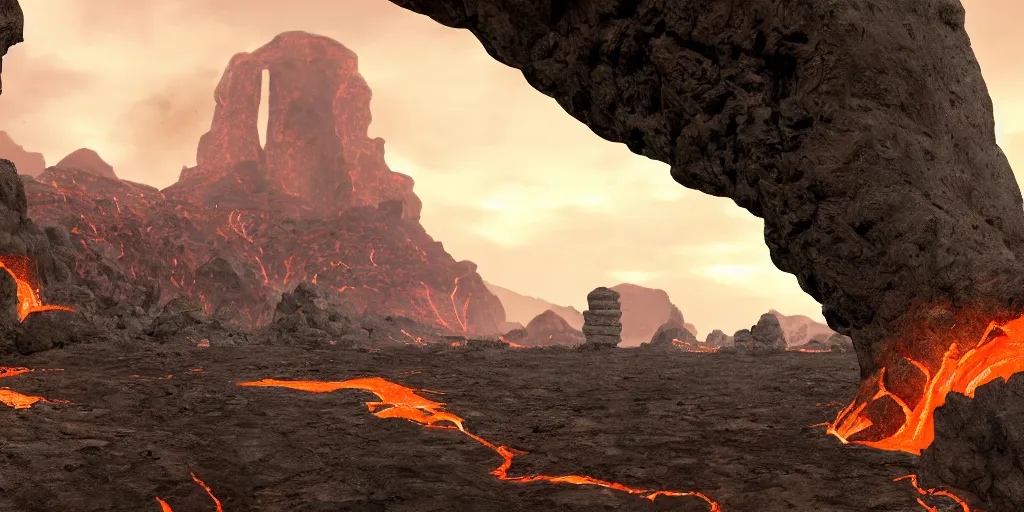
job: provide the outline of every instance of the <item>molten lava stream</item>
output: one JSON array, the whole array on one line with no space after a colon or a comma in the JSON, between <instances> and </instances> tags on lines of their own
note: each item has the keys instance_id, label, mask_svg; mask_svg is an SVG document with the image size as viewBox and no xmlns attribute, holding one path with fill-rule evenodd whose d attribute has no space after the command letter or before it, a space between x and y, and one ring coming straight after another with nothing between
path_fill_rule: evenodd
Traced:
<instances>
[{"instance_id":1,"label":"molten lava stream","mask_svg":"<svg viewBox=\"0 0 1024 512\"><path fill-rule=\"evenodd\" d=\"M70 404L70 402L62 400L50 400L40 396L27 395L8 389L4 388L0 390L0 402L10 407L17 409L29 408L36 403ZM22 367L0 367L0 378L8 378L28 373L34 370Z\"/></svg>"},{"instance_id":2,"label":"molten lava stream","mask_svg":"<svg viewBox=\"0 0 1024 512\"><path fill-rule=\"evenodd\" d=\"M43 304L41 297L41 291L36 264L31 258L21 255L0 256L0 267L8 272L14 279L17 286L18 312L20 320L24 321L29 314L37 312L58 310L65 311L75 311L65 306L47 305Z\"/></svg>"},{"instance_id":3,"label":"molten lava stream","mask_svg":"<svg viewBox=\"0 0 1024 512\"><path fill-rule=\"evenodd\" d=\"M195 473L189 473L194 482L204 489L207 494L215 504L216 508L216 512L223 512L223 507L221 502L214 494L210 487L196 476ZM158 497L155 499L161 507L161 512L173 512L172 507L165 501Z\"/></svg>"},{"instance_id":4,"label":"molten lava stream","mask_svg":"<svg viewBox=\"0 0 1024 512\"><path fill-rule=\"evenodd\" d=\"M932 488L926 489L919 486L917 475L911 474L896 478L892 481L897 482L903 480L909 480L914 489L922 496L944 497L954 501L960 506L963 512L972 512L972 510L966 502L954 494L945 490ZM920 496L916 501L928 512L938 512L938 507L928 505ZM979 510L975 512L983 512Z\"/></svg>"},{"instance_id":5,"label":"molten lava stream","mask_svg":"<svg viewBox=\"0 0 1024 512\"><path fill-rule=\"evenodd\" d=\"M557 484L588 485L597 486L620 491L652 501L661 496L683 497L688 496L699 498L708 504L710 512L721 512L721 505L700 492L643 489L631 487L618 483L581 475L554 475L510 476L508 472L515 457L527 453L507 446L494 444L466 430L463 418L444 410L444 404L427 399L416 393L433 391L409 388L378 377L371 377L339 381L291 381L268 379L236 384L245 387L282 387L306 392L325 393L343 389L358 389L374 393L380 401L366 402L369 411L379 418L401 418L429 428L456 430L492 450L502 458L502 464L490 473L503 481L523 483L544 481Z\"/></svg>"},{"instance_id":6,"label":"molten lava stream","mask_svg":"<svg viewBox=\"0 0 1024 512\"><path fill-rule=\"evenodd\" d=\"M953 341L945 351L938 370L932 373L924 363L903 357L924 376L924 387L921 397L916 404L910 405L886 388L887 368L883 366L874 379L864 381L854 401L841 411L826 431L845 444L855 443L885 450L904 451L917 455L931 444L934 437L933 411L944 404L948 392L958 392L973 398L976 388L999 378L1007 379L1013 374L1024 370L1024 316L1002 324L991 323L977 342L965 344ZM868 429L880 421L893 419L880 416L878 412L882 407L868 407L883 399L888 399L895 403L903 415L902 423L891 433L871 433Z\"/></svg>"}]
</instances>

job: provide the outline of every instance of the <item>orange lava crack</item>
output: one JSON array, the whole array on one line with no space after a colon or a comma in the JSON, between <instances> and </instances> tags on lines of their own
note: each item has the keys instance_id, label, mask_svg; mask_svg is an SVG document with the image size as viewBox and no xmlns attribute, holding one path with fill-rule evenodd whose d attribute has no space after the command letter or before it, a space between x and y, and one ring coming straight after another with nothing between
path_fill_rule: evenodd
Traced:
<instances>
[{"instance_id":1,"label":"orange lava crack","mask_svg":"<svg viewBox=\"0 0 1024 512\"><path fill-rule=\"evenodd\" d=\"M494 444L466 430L463 418L444 410L444 404L420 396L416 392L433 392L426 390L409 388L378 377L370 377L338 381L292 381L265 379L258 381L237 383L243 387L282 387L306 392L327 393L342 389L358 389L374 393L380 401L366 402L369 411L379 418L401 418L429 428L456 430L492 450L502 458L502 464L490 473L501 480L522 483L544 481L557 484L590 485L621 491L653 501L660 496L695 497L707 502L711 512L721 512L721 505L700 492L690 491L653 490L630 487L618 483L581 475L553 475L509 476L508 472L515 456L527 453L507 446Z\"/></svg>"},{"instance_id":2,"label":"orange lava crack","mask_svg":"<svg viewBox=\"0 0 1024 512\"><path fill-rule=\"evenodd\" d=\"M0 402L15 409L22 409L29 408L33 405L41 402L55 404L70 404L71 402L63 400L51 400L43 397L23 394L9 389L4 388L0 390ZM0 378L7 378L17 376L34 371L35 370L23 367L0 367Z\"/></svg>"},{"instance_id":3,"label":"orange lava crack","mask_svg":"<svg viewBox=\"0 0 1024 512\"><path fill-rule=\"evenodd\" d=\"M919 486L917 475L911 474L896 478L892 481L896 482L908 479L916 491L922 496L944 497L955 501L961 508L963 512L972 512L972 510L966 502L951 492L946 490L933 488L925 489ZM915 500L928 512L938 512L938 506L930 506L920 497ZM979 509L973 512L981 512Z\"/></svg>"},{"instance_id":4,"label":"orange lava crack","mask_svg":"<svg viewBox=\"0 0 1024 512\"><path fill-rule=\"evenodd\" d=\"M874 379L865 380L853 402L840 412L826 431L845 444L854 443L885 450L903 451L918 455L934 440L934 410L944 404L946 395L951 392L957 392L973 398L976 388L999 378L1007 379L1013 374L1024 370L1024 316L1002 324L991 323L977 342L968 344L952 342L941 357L941 362L936 371L931 372L924 363L903 357L911 365L924 376L923 395L913 404L908 403L886 387L887 367L882 367ZM884 399L891 400L903 414L902 423L892 432L873 438L865 431L874 425L869 408Z\"/></svg>"},{"instance_id":5,"label":"orange lava crack","mask_svg":"<svg viewBox=\"0 0 1024 512\"><path fill-rule=\"evenodd\" d=\"M33 313L47 311L74 311L74 309L63 306L44 304L41 297L41 291L36 264L31 258L21 255L0 256L0 268L8 272L14 279L17 286L18 312L20 321L24 321L27 316Z\"/></svg>"},{"instance_id":6,"label":"orange lava crack","mask_svg":"<svg viewBox=\"0 0 1024 512\"><path fill-rule=\"evenodd\" d=\"M215 496L210 487L195 475L195 473L189 473L194 482L203 488L216 505L216 512L223 512L223 507L221 501ZM161 512L173 512L172 507L164 500L158 497L157 496L156 500L161 507Z\"/></svg>"}]
</instances>

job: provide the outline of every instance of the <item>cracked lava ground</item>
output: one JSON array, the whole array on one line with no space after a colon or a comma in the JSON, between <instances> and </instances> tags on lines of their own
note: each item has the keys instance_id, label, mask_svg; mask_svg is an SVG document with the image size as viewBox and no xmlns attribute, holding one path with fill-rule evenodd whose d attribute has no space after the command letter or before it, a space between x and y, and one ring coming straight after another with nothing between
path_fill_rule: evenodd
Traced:
<instances>
[{"instance_id":1,"label":"cracked lava ground","mask_svg":"<svg viewBox=\"0 0 1024 512\"><path fill-rule=\"evenodd\" d=\"M697 491L720 504L723 511L921 511L924 505L951 507L950 499L918 493L907 481L892 481L913 472L914 455L843 444L812 424L833 419L856 381L857 367L851 355L786 353L773 356L683 353L656 356L636 350L598 352L562 350L447 350L433 353L413 346L371 352L332 347L315 350L259 346L197 346L171 343L144 347L121 344L83 345L16 359L17 366L64 371L31 371L5 378L3 385L31 397L46 397L27 408L0 410L0 474L4 475L0 510L43 511L171 510L175 512L273 510L305 511L560 510L709 511L711 505L696 496L661 496L652 501L627 492L588 485L507 482L495 477L496 468L511 478L527 475L582 475L642 490ZM442 409L413 408L426 414L457 414L469 433L424 428L422 423L387 418L399 406L366 408L374 399L365 385L349 392L311 393L288 389L260 389L236 384L267 379L328 382L375 377L413 389L442 390L444 395L417 392L418 399L445 404ZM500 451L468 437L526 452L504 466Z\"/></svg>"}]
</instances>

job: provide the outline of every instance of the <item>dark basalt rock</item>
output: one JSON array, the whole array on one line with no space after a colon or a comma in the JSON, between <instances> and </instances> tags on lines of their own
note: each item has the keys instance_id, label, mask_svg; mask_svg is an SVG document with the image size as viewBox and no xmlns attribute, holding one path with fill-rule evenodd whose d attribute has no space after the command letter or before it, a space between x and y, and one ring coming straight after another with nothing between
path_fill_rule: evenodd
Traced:
<instances>
[{"instance_id":1,"label":"dark basalt rock","mask_svg":"<svg viewBox=\"0 0 1024 512\"><path fill-rule=\"evenodd\" d=\"M23 35L24 27L24 16L18 0L0 0L0 71L2 71L2 57L6 54L10 47L24 41ZM2 82L0 82L0 93L2 93Z\"/></svg>"},{"instance_id":2,"label":"dark basalt rock","mask_svg":"<svg viewBox=\"0 0 1024 512\"><path fill-rule=\"evenodd\" d=\"M980 510L1011 511L1024 510L1024 374L1015 374L1006 381L999 379L976 389L974 400L956 392L948 394L944 405L934 412L935 440L921 455L919 469L922 485L929 487L948 485L967 491L977 496Z\"/></svg>"},{"instance_id":3,"label":"dark basalt rock","mask_svg":"<svg viewBox=\"0 0 1024 512\"><path fill-rule=\"evenodd\" d=\"M551 2L536 0L390 0L448 26L469 29L496 60L522 70L527 81L605 139L625 143L633 152L670 164L672 177L683 186L730 199L765 221L765 238L775 265L797 277L801 287L821 303L830 327L854 338L864 378L877 369L882 346L906 325L921 326L926 304L978 305L983 314L956 324L964 339L975 339L988 321L1018 316L1024 306L1020 254L1024 254L1024 218L1020 192L1003 153L995 143L991 102L964 27L964 9L957 0L885 1L750 0L741 7L724 0ZM933 350L925 346L920 359Z\"/></svg>"}]
</instances>

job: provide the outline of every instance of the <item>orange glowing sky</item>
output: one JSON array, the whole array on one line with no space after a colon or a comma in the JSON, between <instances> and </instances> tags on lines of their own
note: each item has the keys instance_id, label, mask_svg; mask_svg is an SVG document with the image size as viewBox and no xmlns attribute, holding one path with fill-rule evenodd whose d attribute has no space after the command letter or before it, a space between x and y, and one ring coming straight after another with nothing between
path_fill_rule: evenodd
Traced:
<instances>
[{"instance_id":1,"label":"orange glowing sky","mask_svg":"<svg viewBox=\"0 0 1024 512\"><path fill-rule=\"evenodd\" d=\"M50 165L78 147L91 147L112 164L120 177L163 187L174 181L183 165L194 165L197 138L208 129L213 109L212 91L228 59L236 52L253 50L284 30L305 30L335 38L359 54L361 71L374 91L372 135L387 140L387 160L394 170L412 175L423 204L423 224L456 258L475 261L485 279L528 295L584 309L587 290L624 281L665 289L702 335L717 327L729 332L752 325L768 308L820 318L820 307L797 287L795 278L774 268L762 239L762 222L724 199L709 197L674 184L665 165L632 154L623 146L603 141L526 83L519 73L492 60L469 33L445 28L382 0L289 0L284 10L278 0L25 0L26 43L14 47L4 61L4 93L0 98L0 127L28 150L43 152ZM1014 167L1024 172L1024 61L1015 55L1024 45L1024 4L1018 0L965 0L970 32L995 104L998 139Z\"/></svg>"}]
</instances>

